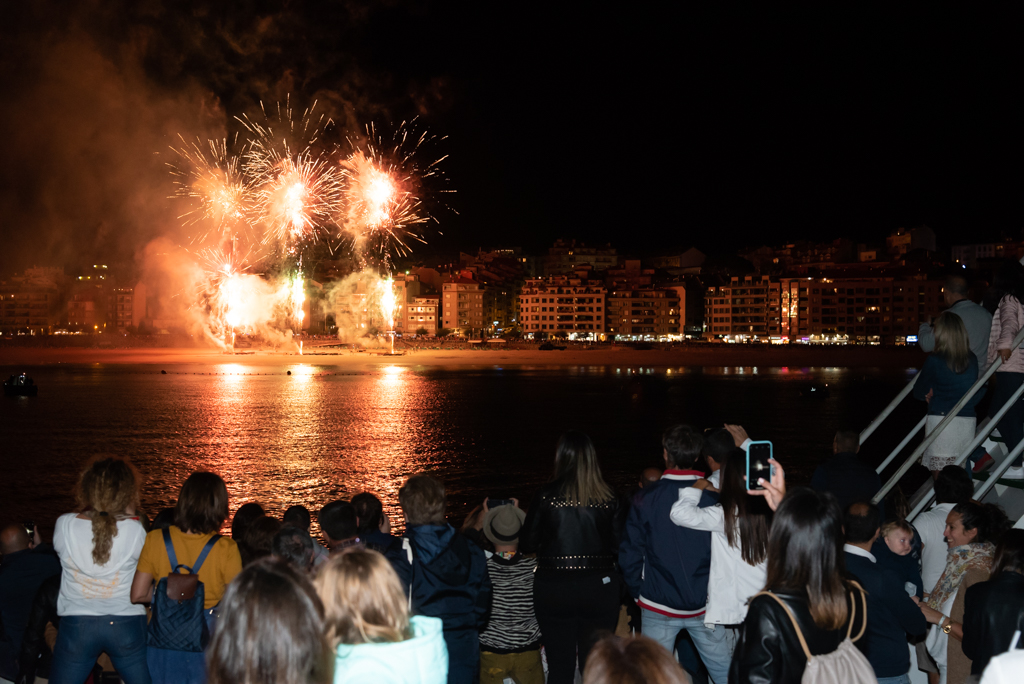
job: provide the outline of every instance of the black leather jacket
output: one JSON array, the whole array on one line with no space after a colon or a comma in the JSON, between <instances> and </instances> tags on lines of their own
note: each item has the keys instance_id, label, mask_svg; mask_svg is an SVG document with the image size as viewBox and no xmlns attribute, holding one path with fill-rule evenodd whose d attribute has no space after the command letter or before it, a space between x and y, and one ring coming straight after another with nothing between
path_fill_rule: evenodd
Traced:
<instances>
[{"instance_id":1,"label":"black leather jacket","mask_svg":"<svg viewBox=\"0 0 1024 684\"><path fill-rule=\"evenodd\" d=\"M46 624L50 622L59 628L60 619L57 613L57 604L61 581L61 574L59 573L44 581L40 586L33 600L28 624L25 631L19 655L19 674L17 680L18 684L33 682L37 673L37 669L42 663L42 674L48 674L50 653L44 640Z\"/></svg>"},{"instance_id":2,"label":"black leather jacket","mask_svg":"<svg viewBox=\"0 0 1024 684\"><path fill-rule=\"evenodd\" d=\"M964 600L964 611L962 648L965 655L972 660L971 674L981 674L992 657L1008 650L1013 635L1019 624L1024 627L1024 575L1010 571L1004 571L988 581L975 584L967 589Z\"/></svg>"},{"instance_id":3,"label":"black leather jacket","mask_svg":"<svg viewBox=\"0 0 1024 684\"><path fill-rule=\"evenodd\" d=\"M543 487L531 505L520 534L520 550L524 553L537 553L539 569L581 570L592 569L607 570L615 567L619 545L624 527L627 510L626 505L617 498L603 503L582 507L569 505L559 494L561 483L556 481Z\"/></svg>"},{"instance_id":4,"label":"black leather jacket","mask_svg":"<svg viewBox=\"0 0 1024 684\"><path fill-rule=\"evenodd\" d=\"M751 601L747 616L740 631L729 675L729 684L800 684L807 660L791 621L783 607L769 596L758 596ZM821 655L834 651L846 637L848 624L838 630L824 630L815 626L809 610L806 594L774 591L787 605L796 617L812 655ZM858 596L852 636L857 638L864 626L864 601Z\"/></svg>"}]
</instances>

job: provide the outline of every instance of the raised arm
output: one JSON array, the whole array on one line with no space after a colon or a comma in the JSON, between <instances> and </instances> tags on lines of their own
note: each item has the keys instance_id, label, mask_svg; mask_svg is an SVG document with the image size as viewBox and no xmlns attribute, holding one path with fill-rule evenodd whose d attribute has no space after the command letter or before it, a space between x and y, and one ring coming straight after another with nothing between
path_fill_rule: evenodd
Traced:
<instances>
[{"instance_id":1,"label":"raised arm","mask_svg":"<svg viewBox=\"0 0 1024 684\"><path fill-rule=\"evenodd\" d=\"M724 530L724 513L722 507L718 505L702 508L698 507L703 491L694 486L680 491L678 501L673 504L670 514L671 521L679 526L702 531L720 532Z\"/></svg>"}]
</instances>

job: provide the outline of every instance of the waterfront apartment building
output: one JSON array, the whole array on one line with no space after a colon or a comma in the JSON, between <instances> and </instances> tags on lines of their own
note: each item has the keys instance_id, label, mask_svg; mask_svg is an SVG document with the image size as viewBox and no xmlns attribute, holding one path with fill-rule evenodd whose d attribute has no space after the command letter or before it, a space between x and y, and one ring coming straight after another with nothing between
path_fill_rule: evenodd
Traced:
<instances>
[{"instance_id":1,"label":"waterfront apartment building","mask_svg":"<svg viewBox=\"0 0 1024 684\"><path fill-rule=\"evenodd\" d=\"M832 278L787 277L775 280L765 276L749 276L743 279L733 278L728 286L709 288L706 295L706 338L730 341L765 341L799 343L831 343L902 344L917 334L920 323L929 321L944 309L940 281L886 277Z\"/></svg>"},{"instance_id":2,"label":"waterfront apartment building","mask_svg":"<svg viewBox=\"0 0 1024 684\"><path fill-rule=\"evenodd\" d=\"M611 290L607 297L607 332L613 339L624 340L662 341L682 339L682 318L679 293L673 289L640 288Z\"/></svg>"},{"instance_id":3,"label":"waterfront apartment building","mask_svg":"<svg viewBox=\"0 0 1024 684\"><path fill-rule=\"evenodd\" d=\"M427 335L432 336L437 334L439 319L438 315L439 305L439 295L428 295L420 297L414 297L410 303L406 305L403 328L406 334L419 334L418 330L425 330Z\"/></svg>"},{"instance_id":4,"label":"waterfront apartment building","mask_svg":"<svg viewBox=\"0 0 1024 684\"><path fill-rule=\"evenodd\" d=\"M580 266L589 265L596 271L604 270L616 267L620 261L615 249L608 245L604 247L588 247L583 242L557 240L544 258L544 277L575 272Z\"/></svg>"},{"instance_id":5,"label":"waterfront apartment building","mask_svg":"<svg viewBox=\"0 0 1024 684\"><path fill-rule=\"evenodd\" d=\"M705 337L710 339L721 338L733 341L760 341L780 337L780 284L767 276L746 276L742 278L732 277L728 285L709 287L705 295Z\"/></svg>"},{"instance_id":6,"label":"waterfront apartment building","mask_svg":"<svg viewBox=\"0 0 1024 684\"><path fill-rule=\"evenodd\" d=\"M444 328L461 335L472 336L479 333L490 324L484 320L484 285L478 281L460 275L447 277L442 284L441 307L441 314Z\"/></svg>"},{"instance_id":7,"label":"waterfront apartment building","mask_svg":"<svg viewBox=\"0 0 1024 684\"><path fill-rule=\"evenodd\" d=\"M606 332L606 305L607 291L602 281L590 279L590 269L583 269L573 274L526 279L520 297L521 326L526 337L545 337L551 335L563 335L572 339L603 339Z\"/></svg>"}]
</instances>

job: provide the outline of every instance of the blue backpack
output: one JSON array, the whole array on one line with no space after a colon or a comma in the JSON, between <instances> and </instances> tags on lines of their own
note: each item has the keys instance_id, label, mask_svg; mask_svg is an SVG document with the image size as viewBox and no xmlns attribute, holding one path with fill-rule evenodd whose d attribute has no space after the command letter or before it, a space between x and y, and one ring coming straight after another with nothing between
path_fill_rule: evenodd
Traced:
<instances>
[{"instance_id":1,"label":"blue backpack","mask_svg":"<svg viewBox=\"0 0 1024 684\"><path fill-rule=\"evenodd\" d=\"M148 627L147 646L161 649L192 652L203 652L211 637L204 610L205 593L203 584L198 578L198 573L206 557L221 536L216 534L207 542L192 567L178 564L169 530L164 528L163 537L172 569L171 573L159 581L151 603L152 615ZM186 573L180 573L179 569L185 569Z\"/></svg>"}]
</instances>

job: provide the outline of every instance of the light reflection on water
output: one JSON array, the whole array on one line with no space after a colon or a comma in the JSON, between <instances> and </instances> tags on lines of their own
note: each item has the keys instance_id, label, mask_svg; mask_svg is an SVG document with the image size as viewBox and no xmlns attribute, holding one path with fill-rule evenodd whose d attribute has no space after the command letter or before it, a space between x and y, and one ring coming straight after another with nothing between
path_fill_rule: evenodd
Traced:
<instances>
[{"instance_id":1,"label":"light reflection on water","mask_svg":"<svg viewBox=\"0 0 1024 684\"><path fill-rule=\"evenodd\" d=\"M594 438L607 478L625 491L644 467L658 464L661 432L671 423L689 421L700 427L739 421L755 436L771 439L795 481L806 481L816 460L826 453L838 424L865 425L906 380L906 372L751 367L705 368L603 366L430 369L384 364L365 374L305 363L270 368L231 363L215 366L179 367L164 375L146 366L78 366L29 369L42 389L34 400L0 402L0 481L4 482L0 519L33 518L46 525L73 506L72 487L84 458L98 451L130 455L147 478L142 501L150 514L173 504L182 481L196 468L217 471L228 483L232 512L243 503L256 500L276 516L297 502L315 512L327 502L366 490L378 493L397 528L402 526L397 504L398 489L409 474L427 469L445 480L454 520L487 495L529 501L537 486L549 477L557 435L569 428L583 429ZM829 382L832 398L811 404L799 398L799 388L811 382Z\"/></svg>"}]
</instances>

